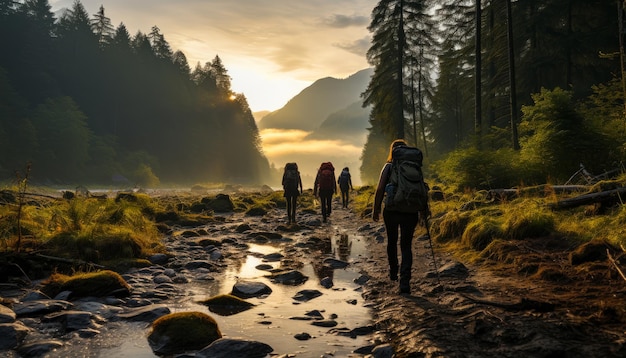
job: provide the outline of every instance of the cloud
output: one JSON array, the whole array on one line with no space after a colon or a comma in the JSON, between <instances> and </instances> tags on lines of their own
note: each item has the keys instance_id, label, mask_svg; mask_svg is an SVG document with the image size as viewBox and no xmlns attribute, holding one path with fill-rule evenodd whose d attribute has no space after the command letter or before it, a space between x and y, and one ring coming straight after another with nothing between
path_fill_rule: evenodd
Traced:
<instances>
[{"instance_id":1,"label":"cloud","mask_svg":"<svg viewBox=\"0 0 626 358\"><path fill-rule=\"evenodd\" d=\"M352 42L346 43L334 43L333 46L347 51L350 53L361 56L365 56L371 45L371 38L369 36Z\"/></svg>"},{"instance_id":2,"label":"cloud","mask_svg":"<svg viewBox=\"0 0 626 358\"><path fill-rule=\"evenodd\" d=\"M369 25L369 18L365 16L359 15L354 15L350 16L339 14L335 14L332 16L324 19L323 22L326 25L335 28L344 28L354 26L361 26L361 27Z\"/></svg>"}]
</instances>

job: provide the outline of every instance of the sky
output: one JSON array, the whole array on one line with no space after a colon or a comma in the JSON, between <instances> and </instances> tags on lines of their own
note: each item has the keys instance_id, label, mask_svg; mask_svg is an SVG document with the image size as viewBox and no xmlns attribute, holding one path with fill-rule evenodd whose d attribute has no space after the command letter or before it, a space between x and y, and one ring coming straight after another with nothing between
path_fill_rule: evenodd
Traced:
<instances>
[{"instance_id":1,"label":"sky","mask_svg":"<svg viewBox=\"0 0 626 358\"><path fill-rule=\"evenodd\" d=\"M231 79L231 90L244 94L253 112L272 111L282 108L287 102L315 81L324 77L345 78L369 66L365 55L370 45L371 35L367 29L376 0L122 0L80 0L91 17L103 6L106 14L116 29L123 22L132 37L139 31L148 34L155 25L174 51L183 51L192 70L199 63L203 65L219 56ZM350 167L354 185L361 185L358 171L362 148L350 143L333 140L305 140L307 132L269 129L260 132L264 154L276 168L282 168L286 162L298 162L305 187L312 187L315 173L322 161L332 161L339 173L344 166ZM74 0L49 0L53 12L72 7Z\"/></svg>"},{"instance_id":2,"label":"sky","mask_svg":"<svg viewBox=\"0 0 626 358\"><path fill-rule=\"evenodd\" d=\"M369 66L365 57L371 37L367 29L372 11L377 2L373 0L189 0L80 0L91 17L103 6L114 27L123 22L132 36L139 31L148 34L153 26L157 26L174 51L179 50L185 54L192 69L199 63L203 65L219 55L231 78L232 90L245 95L253 112L278 110L293 97L316 80L326 77L345 78ZM49 0L53 11L71 7L74 0Z\"/></svg>"}]
</instances>

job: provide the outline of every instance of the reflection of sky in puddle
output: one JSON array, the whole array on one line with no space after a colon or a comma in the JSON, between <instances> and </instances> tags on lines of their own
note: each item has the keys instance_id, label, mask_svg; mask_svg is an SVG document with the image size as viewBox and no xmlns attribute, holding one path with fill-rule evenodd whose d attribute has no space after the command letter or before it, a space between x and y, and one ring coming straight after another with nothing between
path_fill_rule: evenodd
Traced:
<instances>
[{"instance_id":1,"label":"reflection of sky in puddle","mask_svg":"<svg viewBox=\"0 0 626 358\"><path fill-rule=\"evenodd\" d=\"M325 319L330 319L331 314L336 314L337 328L353 329L371 324L371 318L369 310L363 306L363 300L353 280L359 276L358 267L349 266L345 269L336 269L332 271L334 286L329 289L322 287L319 282L322 277L318 277L312 264L307 262L298 270L310 278L301 286L292 286L273 283L267 277L270 272L255 269L259 264L269 264L276 268L280 267L280 262L264 262L260 256L281 251L279 247L267 245L251 244L247 258L241 267L230 267L217 282L200 283L195 281L186 288L188 296L178 298L170 306L171 311L198 311L207 313L216 319L222 333L225 337L255 340L271 345L275 354L293 353L300 357L319 357L326 352L332 352L336 356L348 356L353 350L368 344L367 338L360 336L355 339L334 335L328 332L332 329L310 325L312 321L293 320L289 317L301 317L311 310L320 310ZM238 278L242 279L263 282L274 291L266 298L251 298L246 301L257 305L251 309L231 316L220 316L209 311L207 307L196 302L218 294L230 293ZM100 357L110 356L123 357L154 357L147 343L145 336L148 332L140 329L132 331L122 345L113 349L101 349ZM341 255L338 244L339 236L334 236L332 244L333 257L349 261L365 253L364 240L356 235L347 239L351 249ZM324 294L307 302L297 302L292 298L298 292L307 289L318 290ZM300 341L294 338L297 333L309 333L313 338L306 341ZM357 305L349 304L347 300L357 300ZM261 321L270 323L262 325Z\"/></svg>"}]
</instances>

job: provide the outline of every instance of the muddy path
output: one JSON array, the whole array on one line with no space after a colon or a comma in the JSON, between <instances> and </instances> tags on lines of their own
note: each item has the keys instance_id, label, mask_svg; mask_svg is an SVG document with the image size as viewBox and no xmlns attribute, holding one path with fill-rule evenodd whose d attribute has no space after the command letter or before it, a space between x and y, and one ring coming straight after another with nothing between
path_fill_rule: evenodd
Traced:
<instances>
[{"instance_id":1,"label":"muddy path","mask_svg":"<svg viewBox=\"0 0 626 358\"><path fill-rule=\"evenodd\" d=\"M386 255L383 237L379 236L370 246L371 259L365 262L364 270L372 277L363 296L373 304L376 326L394 347L398 357L626 357L626 325L623 314L626 303L626 284L605 260L574 267L569 262L569 249L553 238L525 240L507 245L506 250L498 251L480 262L472 264L459 261L440 247L435 246L439 278L435 273L433 261L427 236L417 237L414 241L414 263L411 295L397 295L397 283L388 280L384 264ZM371 236L376 237L377 227L372 227ZM425 234L423 227L418 234Z\"/></svg>"}]
</instances>

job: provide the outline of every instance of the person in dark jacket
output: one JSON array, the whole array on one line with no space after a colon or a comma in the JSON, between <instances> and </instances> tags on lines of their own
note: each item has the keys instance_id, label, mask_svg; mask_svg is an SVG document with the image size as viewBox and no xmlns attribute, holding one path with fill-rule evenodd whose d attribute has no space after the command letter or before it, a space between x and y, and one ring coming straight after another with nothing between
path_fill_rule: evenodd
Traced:
<instances>
[{"instance_id":1,"label":"person in dark jacket","mask_svg":"<svg viewBox=\"0 0 626 358\"><path fill-rule=\"evenodd\" d=\"M353 187L351 179L351 175L348 167L344 167L342 171L338 178L338 182L341 193L342 203L342 208L348 208L349 198L349 194L350 190L353 190Z\"/></svg>"},{"instance_id":2,"label":"person in dark jacket","mask_svg":"<svg viewBox=\"0 0 626 358\"><path fill-rule=\"evenodd\" d=\"M288 218L288 223L291 224L296 222L296 213L297 199L300 194L302 194L302 183L300 174L296 163L286 163L282 180L282 184L284 191L284 196L286 199Z\"/></svg>"},{"instance_id":3,"label":"person in dark jacket","mask_svg":"<svg viewBox=\"0 0 626 358\"><path fill-rule=\"evenodd\" d=\"M400 274L400 279L399 286L401 295L410 293L410 286L412 263L413 260L412 247L413 236L419 220L419 215L417 211L413 213L397 212L385 207L382 213L387 235L387 252L388 258L390 279L394 281L398 281L398 270ZM392 151L396 146L407 145L404 140L398 139L391 143L387 161L381 171L378 184L376 189L372 215L372 219L377 223L381 212L381 207L385 194L385 190L390 180L392 165ZM398 237L400 234L401 265L398 264Z\"/></svg>"},{"instance_id":4,"label":"person in dark jacket","mask_svg":"<svg viewBox=\"0 0 626 358\"><path fill-rule=\"evenodd\" d=\"M321 165L317 173L314 185L314 194L316 197L319 195L323 220L323 222L326 222L332 211L332 198L337 192L336 178L334 172L334 167L331 162L323 162Z\"/></svg>"}]
</instances>

